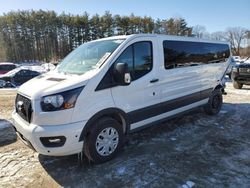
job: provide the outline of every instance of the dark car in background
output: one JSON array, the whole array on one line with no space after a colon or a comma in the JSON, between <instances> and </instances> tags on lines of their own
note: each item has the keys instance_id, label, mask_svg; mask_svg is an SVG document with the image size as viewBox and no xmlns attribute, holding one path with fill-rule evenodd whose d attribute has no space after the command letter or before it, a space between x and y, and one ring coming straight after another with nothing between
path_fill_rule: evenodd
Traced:
<instances>
[{"instance_id":1,"label":"dark car in background","mask_svg":"<svg viewBox=\"0 0 250 188\"><path fill-rule=\"evenodd\" d=\"M18 67L13 63L6 62L2 62L1 64L0 62L0 75L4 74Z\"/></svg>"},{"instance_id":2,"label":"dark car in background","mask_svg":"<svg viewBox=\"0 0 250 188\"><path fill-rule=\"evenodd\" d=\"M239 64L237 64L233 67L231 77L233 81L233 84L234 88L239 89L240 89L244 86L242 85L250 85L250 66L249 57L244 61L246 62L242 62Z\"/></svg>"},{"instance_id":3,"label":"dark car in background","mask_svg":"<svg viewBox=\"0 0 250 188\"><path fill-rule=\"evenodd\" d=\"M5 74L0 76L0 82L2 83L0 87L13 86L13 87L22 85L22 84L31 79L41 74L42 73L31 69L27 67L19 67L21 68L17 68Z\"/></svg>"}]
</instances>

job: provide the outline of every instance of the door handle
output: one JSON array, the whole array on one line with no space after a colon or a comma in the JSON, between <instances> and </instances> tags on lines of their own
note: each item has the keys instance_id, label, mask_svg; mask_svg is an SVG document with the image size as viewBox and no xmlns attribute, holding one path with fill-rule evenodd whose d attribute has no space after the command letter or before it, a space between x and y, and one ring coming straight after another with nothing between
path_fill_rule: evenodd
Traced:
<instances>
[{"instance_id":1,"label":"door handle","mask_svg":"<svg viewBox=\"0 0 250 188\"><path fill-rule=\"evenodd\" d=\"M150 80L150 83L154 83L159 81L159 79L154 79Z\"/></svg>"}]
</instances>

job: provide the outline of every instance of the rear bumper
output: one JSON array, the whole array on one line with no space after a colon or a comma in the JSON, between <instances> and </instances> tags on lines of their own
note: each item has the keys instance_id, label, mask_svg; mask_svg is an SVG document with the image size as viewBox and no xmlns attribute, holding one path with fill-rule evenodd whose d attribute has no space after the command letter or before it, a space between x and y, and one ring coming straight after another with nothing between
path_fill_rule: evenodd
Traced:
<instances>
[{"instance_id":1,"label":"rear bumper","mask_svg":"<svg viewBox=\"0 0 250 188\"><path fill-rule=\"evenodd\" d=\"M249 77L241 76L237 76L239 77L235 77L234 80L235 81L237 81L239 83L246 84L250 84L250 75Z\"/></svg>"},{"instance_id":2,"label":"rear bumper","mask_svg":"<svg viewBox=\"0 0 250 188\"><path fill-rule=\"evenodd\" d=\"M44 155L57 156L61 156L75 154L81 152L83 147L83 141L79 142L79 138L86 122L78 122L69 124L61 125L55 125L41 126L30 123L30 124L25 121L14 111L12 114L12 122L18 136L25 144L39 153ZM43 138L54 138L55 142L57 137L65 137L63 144L56 145L52 143L49 147L47 142L46 145L43 141Z\"/></svg>"},{"instance_id":3,"label":"rear bumper","mask_svg":"<svg viewBox=\"0 0 250 188\"><path fill-rule=\"evenodd\" d=\"M232 74L232 78L233 80L238 82L239 83L246 84L250 84L250 73L239 73L233 72Z\"/></svg>"}]
</instances>

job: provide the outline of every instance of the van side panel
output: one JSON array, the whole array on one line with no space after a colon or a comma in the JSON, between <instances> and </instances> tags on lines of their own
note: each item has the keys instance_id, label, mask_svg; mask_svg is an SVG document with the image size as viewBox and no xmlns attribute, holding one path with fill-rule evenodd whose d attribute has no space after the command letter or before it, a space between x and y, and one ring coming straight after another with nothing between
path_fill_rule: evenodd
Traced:
<instances>
[{"instance_id":1,"label":"van side panel","mask_svg":"<svg viewBox=\"0 0 250 188\"><path fill-rule=\"evenodd\" d=\"M160 86L161 103L141 109L136 110L129 113L131 129L135 129L158 120L178 114L190 109L206 104L214 88L218 85L220 85L227 66L228 66L229 58L225 56L230 56L230 50L228 49L223 56L227 60L217 60L217 54L213 57L209 51L209 54L199 56L200 51L203 46L208 47L206 46L216 47L217 43L212 43L194 42L186 40L177 40L173 37L160 37L158 40L159 51L158 56L158 61L154 65L158 67L157 74L157 79L159 79L158 86ZM178 61L173 67L166 67L166 61L164 55L166 56L163 43L167 40L174 42L179 43L177 47L183 48L181 43L192 44L194 52L197 53L197 63L194 61L189 63L189 58L181 60L181 66L177 65ZM224 43L217 46L221 46L225 47ZM209 63L206 58L210 58ZM177 53L174 50L173 53ZM212 60L216 58L216 61Z\"/></svg>"}]
</instances>

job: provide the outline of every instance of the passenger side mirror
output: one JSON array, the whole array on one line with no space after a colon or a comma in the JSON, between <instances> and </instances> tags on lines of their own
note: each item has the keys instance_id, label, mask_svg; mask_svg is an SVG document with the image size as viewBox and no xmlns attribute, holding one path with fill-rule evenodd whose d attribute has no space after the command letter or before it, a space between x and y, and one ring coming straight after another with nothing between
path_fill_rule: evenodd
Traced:
<instances>
[{"instance_id":1,"label":"passenger side mirror","mask_svg":"<svg viewBox=\"0 0 250 188\"><path fill-rule=\"evenodd\" d=\"M128 64L126 63L117 63L115 67L115 79L117 82L118 83L121 85L129 85L131 82L131 76L128 69Z\"/></svg>"}]
</instances>

